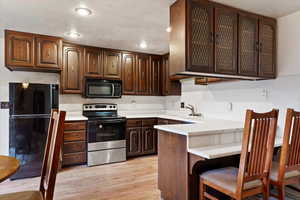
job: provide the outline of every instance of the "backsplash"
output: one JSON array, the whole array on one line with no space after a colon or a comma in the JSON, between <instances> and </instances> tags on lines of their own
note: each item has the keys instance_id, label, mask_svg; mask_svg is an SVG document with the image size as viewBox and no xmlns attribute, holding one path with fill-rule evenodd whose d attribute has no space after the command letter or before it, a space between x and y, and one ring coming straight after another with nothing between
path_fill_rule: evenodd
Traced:
<instances>
[{"instance_id":1,"label":"backsplash","mask_svg":"<svg viewBox=\"0 0 300 200\"><path fill-rule=\"evenodd\" d=\"M118 99L85 99L78 95L60 95L60 109L65 110L68 112L81 112L82 110L82 104L91 103L114 103L118 104L118 109L119 111L123 111L135 113L144 112L156 112L160 111L165 110L165 104L164 97L144 96L122 96L122 98Z\"/></svg>"},{"instance_id":2,"label":"backsplash","mask_svg":"<svg viewBox=\"0 0 300 200\"><path fill-rule=\"evenodd\" d=\"M300 111L300 95L298 87L300 82L300 75L293 75L289 76L281 76L274 80L258 81L237 81L211 84L206 86L194 85L194 80L192 79L182 80L182 93L181 97L166 97L166 110L180 110L180 102L184 102L196 106L196 111L202 113L205 118L216 118L241 121L244 121L246 109L252 109L257 112L265 112L269 111L273 108L276 108L280 110L278 127L279 125L279 134L281 134L284 127L285 116L287 108L293 108Z\"/></svg>"}]
</instances>

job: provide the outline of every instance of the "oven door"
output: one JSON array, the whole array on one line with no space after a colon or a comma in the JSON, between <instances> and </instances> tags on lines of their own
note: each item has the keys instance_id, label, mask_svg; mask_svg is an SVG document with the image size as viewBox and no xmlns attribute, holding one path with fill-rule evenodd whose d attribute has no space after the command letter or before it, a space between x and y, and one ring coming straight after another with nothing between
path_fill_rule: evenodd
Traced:
<instances>
[{"instance_id":1,"label":"oven door","mask_svg":"<svg viewBox=\"0 0 300 200\"><path fill-rule=\"evenodd\" d=\"M93 151L106 149L117 148L122 148L126 146L125 136L126 128L126 120L124 119L108 119L106 120L89 120L88 123L88 151Z\"/></svg>"}]
</instances>

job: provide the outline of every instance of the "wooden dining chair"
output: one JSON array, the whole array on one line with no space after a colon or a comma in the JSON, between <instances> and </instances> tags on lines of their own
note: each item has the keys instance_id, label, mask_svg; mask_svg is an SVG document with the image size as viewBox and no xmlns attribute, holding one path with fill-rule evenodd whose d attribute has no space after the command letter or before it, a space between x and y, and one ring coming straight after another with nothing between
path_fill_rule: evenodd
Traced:
<instances>
[{"instance_id":1,"label":"wooden dining chair","mask_svg":"<svg viewBox=\"0 0 300 200\"><path fill-rule=\"evenodd\" d=\"M247 197L258 194L263 194L263 199L267 200L269 197L269 174L271 167L273 153L275 140L278 117L278 110L275 109L267 113L256 113L251 110L247 110L243 136L242 147L239 168L231 167L217 169L205 172L200 177L200 200L207 198L212 200L216 200L217 198L207 192L206 189L208 187L212 188L229 196L234 199L240 200Z\"/></svg>"},{"instance_id":2,"label":"wooden dining chair","mask_svg":"<svg viewBox=\"0 0 300 200\"><path fill-rule=\"evenodd\" d=\"M271 195L276 197L281 200L285 199L285 185L296 183L299 183L300 179L300 112L296 112L292 109L288 109L287 112L282 146L280 156L279 162L273 162L271 171L270 176L270 183L278 189L278 195L272 194Z\"/></svg>"},{"instance_id":3,"label":"wooden dining chair","mask_svg":"<svg viewBox=\"0 0 300 200\"><path fill-rule=\"evenodd\" d=\"M0 200L52 200L53 198L56 176L58 168L60 151L63 141L64 123L66 112L62 111L52 110L48 131L47 141L45 149L44 158L42 167L41 176L40 187L38 191L29 191L13 193L8 194L0 195Z\"/></svg>"}]
</instances>

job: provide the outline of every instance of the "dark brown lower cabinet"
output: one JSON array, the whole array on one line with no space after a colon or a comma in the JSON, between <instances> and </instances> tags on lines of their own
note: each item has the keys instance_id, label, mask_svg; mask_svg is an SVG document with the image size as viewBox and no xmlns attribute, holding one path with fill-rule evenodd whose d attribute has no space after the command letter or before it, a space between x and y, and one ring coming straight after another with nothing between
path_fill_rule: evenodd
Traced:
<instances>
[{"instance_id":1,"label":"dark brown lower cabinet","mask_svg":"<svg viewBox=\"0 0 300 200\"><path fill-rule=\"evenodd\" d=\"M142 128L136 127L134 128L127 128L127 155L128 157L133 156L137 156L142 154Z\"/></svg>"},{"instance_id":2,"label":"dark brown lower cabinet","mask_svg":"<svg viewBox=\"0 0 300 200\"><path fill-rule=\"evenodd\" d=\"M66 122L65 121L64 142L62 150L62 165L65 166L73 165L86 164L87 158L87 153L86 148L87 150L86 131L86 122L84 121L70 121Z\"/></svg>"},{"instance_id":3,"label":"dark brown lower cabinet","mask_svg":"<svg viewBox=\"0 0 300 200\"><path fill-rule=\"evenodd\" d=\"M157 131L152 127L157 124L157 119L131 119L127 121L127 129L126 133L127 143L127 157L131 157L143 155L153 154L157 153Z\"/></svg>"},{"instance_id":4,"label":"dark brown lower cabinet","mask_svg":"<svg viewBox=\"0 0 300 200\"><path fill-rule=\"evenodd\" d=\"M145 127L147 128L142 128L142 139L143 149L143 154L152 154L157 153L157 131L152 127Z\"/></svg>"},{"instance_id":5,"label":"dark brown lower cabinet","mask_svg":"<svg viewBox=\"0 0 300 200\"><path fill-rule=\"evenodd\" d=\"M127 141L127 157L133 157L146 155L157 154L158 150L157 148L158 140L158 133L156 129L154 129L154 125L178 124L185 124L186 122L175 120L164 119L158 118L150 118L144 119L139 118L135 119L131 119L127 120L126 143Z\"/></svg>"}]
</instances>

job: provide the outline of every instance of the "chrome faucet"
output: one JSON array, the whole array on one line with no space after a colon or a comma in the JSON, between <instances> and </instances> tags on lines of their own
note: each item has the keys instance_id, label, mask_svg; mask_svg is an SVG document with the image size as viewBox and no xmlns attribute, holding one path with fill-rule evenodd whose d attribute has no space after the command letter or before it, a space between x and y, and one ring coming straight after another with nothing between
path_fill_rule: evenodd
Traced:
<instances>
[{"instance_id":1,"label":"chrome faucet","mask_svg":"<svg viewBox=\"0 0 300 200\"><path fill-rule=\"evenodd\" d=\"M203 115L200 113L196 113L195 111L195 107L193 105L189 104L186 106L185 107L185 108L191 110L191 114L188 115L191 116L196 116L200 117Z\"/></svg>"}]
</instances>

